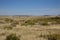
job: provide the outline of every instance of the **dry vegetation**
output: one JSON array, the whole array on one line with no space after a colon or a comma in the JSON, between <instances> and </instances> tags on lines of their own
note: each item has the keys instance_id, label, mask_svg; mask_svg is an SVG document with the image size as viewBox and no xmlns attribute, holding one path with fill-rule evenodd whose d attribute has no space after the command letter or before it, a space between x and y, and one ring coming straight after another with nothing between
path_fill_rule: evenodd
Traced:
<instances>
[{"instance_id":1,"label":"dry vegetation","mask_svg":"<svg viewBox=\"0 0 60 40\"><path fill-rule=\"evenodd\" d=\"M60 17L58 16L0 16L0 40L60 40Z\"/></svg>"}]
</instances>

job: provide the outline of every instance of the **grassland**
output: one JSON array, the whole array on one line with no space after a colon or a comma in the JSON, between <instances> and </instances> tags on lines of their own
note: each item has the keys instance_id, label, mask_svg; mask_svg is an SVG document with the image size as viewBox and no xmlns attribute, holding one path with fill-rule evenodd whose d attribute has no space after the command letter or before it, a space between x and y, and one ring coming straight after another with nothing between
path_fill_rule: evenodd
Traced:
<instances>
[{"instance_id":1,"label":"grassland","mask_svg":"<svg viewBox=\"0 0 60 40\"><path fill-rule=\"evenodd\" d=\"M60 40L60 16L0 16L0 40L8 40L9 39L10 40L10 37L14 39L11 40L15 40L14 38L17 38L16 40ZM10 37L8 35L10 35L13 34L14 35L14 34L18 36L18 38L16 37L13 38L11 35ZM8 38L9 37L9 38ZM50 39L49 39L50 38Z\"/></svg>"}]
</instances>

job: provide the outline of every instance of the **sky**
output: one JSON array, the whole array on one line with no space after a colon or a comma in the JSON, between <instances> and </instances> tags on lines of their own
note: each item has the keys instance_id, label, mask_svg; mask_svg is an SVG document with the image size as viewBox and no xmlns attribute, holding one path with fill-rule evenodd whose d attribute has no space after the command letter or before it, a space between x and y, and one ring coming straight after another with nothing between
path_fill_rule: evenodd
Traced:
<instances>
[{"instance_id":1,"label":"sky","mask_svg":"<svg viewBox=\"0 0 60 40\"><path fill-rule=\"evenodd\" d=\"M60 13L60 0L0 0L0 15L59 15Z\"/></svg>"}]
</instances>

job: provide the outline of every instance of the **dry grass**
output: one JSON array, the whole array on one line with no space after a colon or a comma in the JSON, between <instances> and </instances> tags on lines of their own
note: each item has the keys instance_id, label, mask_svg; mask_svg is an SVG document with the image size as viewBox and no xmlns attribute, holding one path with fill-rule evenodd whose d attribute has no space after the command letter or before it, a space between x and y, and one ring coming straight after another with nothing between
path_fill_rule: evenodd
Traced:
<instances>
[{"instance_id":1,"label":"dry grass","mask_svg":"<svg viewBox=\"0 0 60 40\"><path fill-rule=\"evenodd\" d=\"M20 40L48 40L46 39L38 36L42 34L45 35L47 35L51 33L49 32L55 33L59 33L60 34L59 30L60 32L60 24L59 26L60 20L59 22L60 18L60 17L52 17L54 18L50 17L45 17L47 18L43 17L39 17L31 16L28 17L22 16L23 17L19 16L21 17L13 16L15 17L11 16L5 16L7 17L2 16L1 18L0 16L0 40L5 40L7 35L14 34L22 36L20 38ZM49 22L51 23L48 23ZM21 27L21 25L22 25L22 26Z\"/></svg>"}]
</instances>

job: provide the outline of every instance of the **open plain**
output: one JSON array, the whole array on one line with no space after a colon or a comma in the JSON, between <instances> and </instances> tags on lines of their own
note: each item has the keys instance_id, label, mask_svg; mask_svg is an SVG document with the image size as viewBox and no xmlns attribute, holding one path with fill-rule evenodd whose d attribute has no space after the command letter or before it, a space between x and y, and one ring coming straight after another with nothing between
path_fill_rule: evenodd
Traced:
<instances>
[{"instance_id":1,"label":"open plain","mask_svg":"<svg viewBox=\"0 0 60 40\"><path fill-rule=\"evenodd\" d=\"M46 35L55 34L60 34L60 16L0 16L0 40L6 40L6 37L11 34L16 34L19 38L21 40L49 40L48 37L44 36ZM59 38L55 40L60 40ZM52 38L51 40L53 40Z\"/></svg>"}]
</instances>

